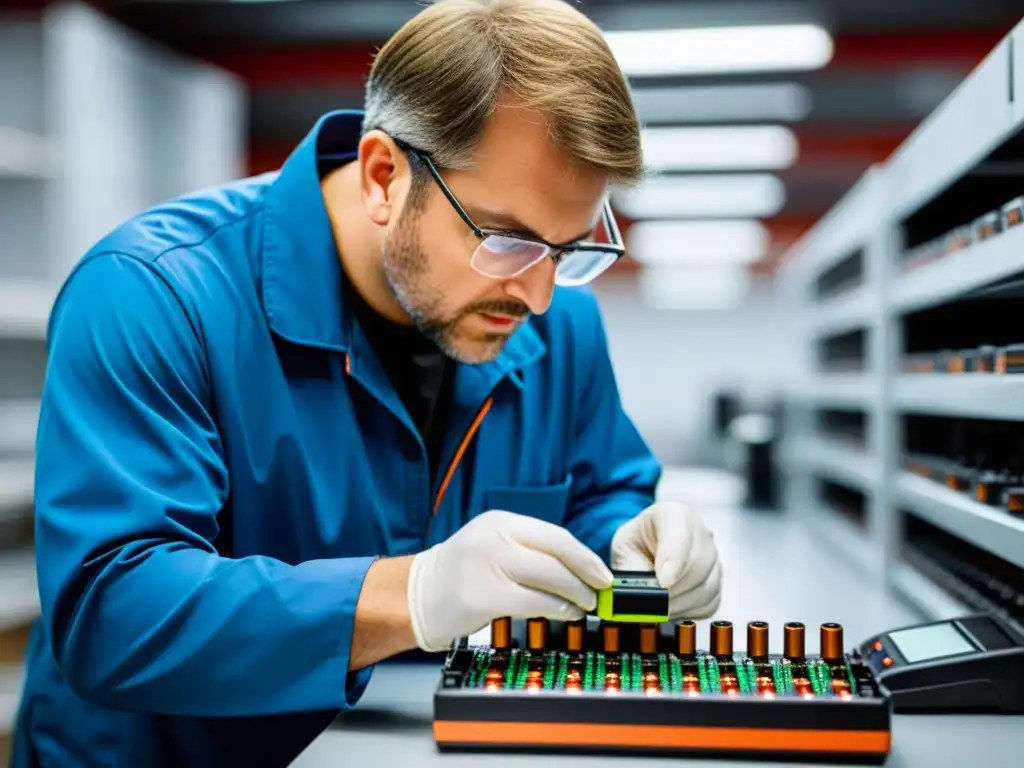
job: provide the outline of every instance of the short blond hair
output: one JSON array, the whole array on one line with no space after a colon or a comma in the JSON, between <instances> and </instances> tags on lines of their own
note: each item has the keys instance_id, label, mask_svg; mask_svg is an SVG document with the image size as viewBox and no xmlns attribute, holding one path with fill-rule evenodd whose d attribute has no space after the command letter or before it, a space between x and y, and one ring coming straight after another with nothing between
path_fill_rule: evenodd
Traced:
<instances>
[{"instance_id":1,"label":"short blond hair","mask_svg":"<svg viewBox=\"0 0 1024 768\"><path fill-rule=\"evenodd\" d=\"M472 166L473 152L486 120L506 93L519 105L536 109L548 117L553 140L577 162L606 174L612 183L635 184L643 175L639 124L627 81L599 28L584 15L563 0L440 0L421 11L393 35L375 57L366 88L364 130L380 129L428 153L442 168L465 169Z\"/></svg>"}]
</instances>

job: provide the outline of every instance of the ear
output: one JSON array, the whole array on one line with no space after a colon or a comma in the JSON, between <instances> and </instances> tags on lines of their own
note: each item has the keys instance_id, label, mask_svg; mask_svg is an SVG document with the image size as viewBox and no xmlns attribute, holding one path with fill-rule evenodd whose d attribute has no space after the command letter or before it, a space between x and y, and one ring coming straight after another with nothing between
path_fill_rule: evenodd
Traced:
<instances>
[{"instance_id":1,"label":"ear","mask_svg":"<svg viewBox=\"0 0 1024 768\"><path fill-rule=\"evenodd\" d=\"M370 130L361 138L358 149L358 159L361 183L361 197L368 216L375 224L386 226L399 207L403 180L409 176L410 170L407 160L402 153L387 134L378 130Z\"/></svg>"}]
</instances>

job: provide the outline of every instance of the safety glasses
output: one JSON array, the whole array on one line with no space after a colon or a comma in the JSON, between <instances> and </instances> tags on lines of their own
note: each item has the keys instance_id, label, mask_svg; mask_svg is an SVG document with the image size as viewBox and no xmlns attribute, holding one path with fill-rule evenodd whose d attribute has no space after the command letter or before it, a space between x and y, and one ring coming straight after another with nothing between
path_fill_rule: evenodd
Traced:
<instances>
[{"instance_id":1,"label":"safety glasses","mask_svg":"<svg viewBox=\"0 0 1024 768\"><path fill-rule=\"evenodd\" d=\"M480 240L471 258L470 265L478 272L491 278L506 279L518 276L546 258L552 258L556 265L555 282L564 286L576 286L588 283L604 272L624 254L624 247L608 198L603 202L602 219L609 242L605 243L579 241L565 244L550 243L544 240L506 231L480 228L473 221L443 180L437 167L429 155L398 139L393 139L399 148L421 159L448 200L460 217Z\"/></svg>"}]
</instances>

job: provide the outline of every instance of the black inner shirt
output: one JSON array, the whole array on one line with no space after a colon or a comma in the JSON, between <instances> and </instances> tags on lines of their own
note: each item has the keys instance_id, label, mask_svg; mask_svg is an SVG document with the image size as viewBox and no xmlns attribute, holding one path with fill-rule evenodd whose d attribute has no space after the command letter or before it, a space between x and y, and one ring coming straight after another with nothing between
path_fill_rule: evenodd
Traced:
<instances>
[{"instance_id":1,"label":"black inner shirt","mask_svg":"<svg viewBox=\"0 0 1024 768\"><path fill-rule=\"evenodd\" d=\"M345 285L346 301L380 361L391 383L406 409L425 444L432 478L437 479L452 397L456 365L437 345L413 327L394 323L378 314L346 280Z\"/></svg>"}]
</instances>

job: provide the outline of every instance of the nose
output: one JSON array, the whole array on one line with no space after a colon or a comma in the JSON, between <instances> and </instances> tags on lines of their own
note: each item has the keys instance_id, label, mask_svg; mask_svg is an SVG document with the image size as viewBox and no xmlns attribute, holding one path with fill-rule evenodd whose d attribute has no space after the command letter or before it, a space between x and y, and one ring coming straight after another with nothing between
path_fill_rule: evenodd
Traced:
<instances>
[{"instance_id":1,"label":"nose","mask_svg":"<svg viewBox=\"0 0 1024 768\"><path fill-rule=\"evenodd\" d=\"M521 274L506 281L504 288L506 295L519 301L526 305L532 314L539 315L547 311L552 299L555 282L555 262L549 258L545 258Z\"/></svg>"}]
</instances>

